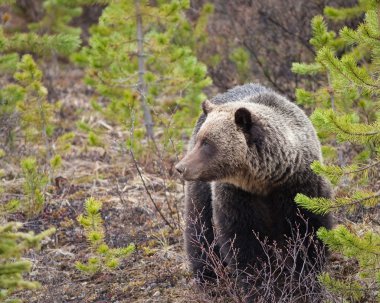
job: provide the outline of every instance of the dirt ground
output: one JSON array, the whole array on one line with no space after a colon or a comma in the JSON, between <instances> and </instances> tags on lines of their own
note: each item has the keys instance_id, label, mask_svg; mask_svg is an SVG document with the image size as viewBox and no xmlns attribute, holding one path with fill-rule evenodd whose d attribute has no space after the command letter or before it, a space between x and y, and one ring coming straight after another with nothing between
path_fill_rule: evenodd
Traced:
<instances>
[{"instance_id":1,"label":"dirt ground","mask_svg":"<svg viewBox=\"0 0 380 303\"><path fill-rule=\"evenodd\" d=\"M63 158L62 168L56 173L49 188L45 207L38 216L28 219L21 213L12 214L9 219L23 222L25 229L39 232L52 227L56 227L56 233L44 242L40 251L30 251L25 257L33 263L32 271L25 278L41 282L41 286L38 290L20 292L18 296L25 302L57 303L66 302L191 302L199 302L200 298L195 295L196 288L188 270L183 247L182 231L183 187L179 179L175 177L168 177L159 170L164 168L156 164L154 157L138 162L142 177L138 174L135 163L130 155L119 148L124 142L125 130L111 126L90 111L89 98L91 90L82 83L82 71L66 67L53 77L54 93L62 103L59 115L59 124L62 131L75 131L75 137L72 148ZM136 251L122 261L118 269L111 271L105 271L92 275L86 275L75 268L75 261L86 261L91 251L83 231L76 218L83 212L84 200L93 197L103 202L102 216L105 226L107 244L111 247L121 247L133 242L136 246ZM0 201L3 202L22 195L18 161L8 161L3 160L2 165L6 175L1 184L6 190ZM81 120L85 121L95 127L104 126L104 147L90 147L85 144L86 136L75 128L75 122ZM173 228L168 227L161 218L153 205L152 200L161 210L165 218L171 222ZM175 159L168 160L164 169L174 165ZM22 157L23 151L20 147L18 157Z\"/></svg>"}]
</instances>

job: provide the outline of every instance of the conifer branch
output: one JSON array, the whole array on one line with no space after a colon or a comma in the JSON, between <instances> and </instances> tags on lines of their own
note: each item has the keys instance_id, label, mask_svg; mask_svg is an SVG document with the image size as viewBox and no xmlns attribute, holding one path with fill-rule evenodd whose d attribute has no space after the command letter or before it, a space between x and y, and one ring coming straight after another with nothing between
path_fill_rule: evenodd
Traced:
<instances>
[{"instance_id":1,"label":"conifer branch","mask_svg":"<svg viewBox=\"0 0 380 303\"><path fill-rule=\"evenodd\" d=\"M363 198L352 201L345 203L341 203L339 206L337 202L337 204L330 207L331 211L332 210L340 208L349 206L360 205L367 201L376 199L376 200L380 198L380 191L370 196L364 197Z\"/></svg>"},{"instance_id":2,"label":"conifer branch","mask_svg":"<svg viewBox=\"0 0 380 303\"><path fill-rule=\"evenodd\" d=\"M79 37L71 35L64 34L50 35L44 35L40 36L34 33L17 33L9 38L9 40L4 42L3 51L6 52L30 52L35 53L41 55L51 55L54 53L62 54L63 55L68 55L75 51L79 47L80 43Z\"/></svg>"},{"instance_id":3,"label":"conifer branch","mask_svg":"<svg viewBox=\"0 0 380 303\"><path fill-rule=\"evenodd\" d=\"M367 132L365 131L361 132L355 131L351 131L347 129L335 119L332 120L332 121L337 128L344 133L349 135L356 136L369 137L376 136L380 134L380 130L378 131L373 131Z\"/></svg>"},{"instance_id":4,"label":"conifer branch","mask_svg":"<svg viewBox=\"0 0 380 303\"><path fill-rule=\"evenodd\" d=\"M328 47L324 47L318 52L317 57L317 61L321 63L327 70L331 69L343 76L347 81L351 82L351 79L342 71L344 70L340 68L339 60L332 54L332 50Z\"/></svg>"},{"instance_id":5,"label":"conifer branch","mask_svg":"<svg viewBox=\"0 0 380 303\"><path fill-rule=\"evenodd\" d=\"M1 258L0 267L0 301L11 302L9 298L16 290L25 289L34 289L40 286L38 282L24 280L22 275L31 270L31 262L20 259L22 256L28 249L33 248L39 249L41 244L41 240L49 236L54 233L55 229L49 229L37 235L31 232L27 233L18 231L22 226L22 224L17 222L10 222L0 226L0 260Z\"/></svg>"},{"instance_id":6,"label":"conifer branch","mask_svg":"<svg viewBox=\"0 0 380 303\"><path fill-rule=\"evenodd\" d=\"M368 165L361 167L359 169L346 172L344 173L347 174L353 174L358 173L363 171L368 170L377 166L380 165L380 160L378 161L377 161Z\"/></svg>"},{"instance_id":7,"label":"conifer branch","mask_svg":"<svg viewBox=\"0 0 380 303\"><path fill-rule=\"evenodd\" d=\"M380 86L375 84L376 83L371 83L370 77L367 73L367 80L364 79L363 75L361 75L360 76L359 71L357 66L355 66L354 62L350 60L346 60L344 61L342 60L346 69L348 70L350 74L354 76L354 80L355 79L359 81L363 84L370 87L377 88L377 89L380 88ZM351 81L352 81L356 82L352 79Z\"/></svg>"},{"instance_id":8,"label":"conifer branch","mask_svg":"<svg viewBox=\"0 0 380 303\"><path fill-rule=\"evenodd\" d=\"M310 198L306 196L298 193L295 199L295 202L302 207L316 213L321 214L326 214L332 211L340 209L346 207L363 205L362 204L369 201L371 202L371 207L376 207L376 202L380 197L380 191L372 194L365 193L365 196L361 198L353 200L349 197L331 199L323 198Z\"/></svg>"}]
</instances>

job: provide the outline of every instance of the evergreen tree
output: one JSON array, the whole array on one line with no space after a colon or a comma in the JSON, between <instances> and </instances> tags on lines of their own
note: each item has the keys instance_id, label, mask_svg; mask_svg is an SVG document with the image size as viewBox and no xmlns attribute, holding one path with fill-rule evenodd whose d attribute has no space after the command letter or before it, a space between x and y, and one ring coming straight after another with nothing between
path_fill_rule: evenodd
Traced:
<instances>
[{"instance_id":1,"label":"evergreen tree","mask_svg":"<svg viewBox=\"0 0 380 303\"><path fill-rule=\"evenodd\" d=\"M125 258L131 254L135 249L135 245L132 243L125 247L117 248L110 248L106 243L104 239L105 235L101 213L102 203L94 198L88 198L85 203L85 215L81 214L78 218L78 222L81 224L85 231L87 240L88 240L91 247L92 256L88 258L87 264L79 262L76 263L76 268L88 274L93 274L104 269L111 270L117 268L120 263L120 259Z\"/></svg>"},{"instance_id":2,"label":"evergreen tree","mask_svg":"<svg viewBox=\"0 0 380 303\"><path fill-rule=\"evenodd\" d=\"M54 112L55 106L47 102L47 90L42 83L42 73L30 55L24 55L17 66L17 71L14 76L17 83L8 85L4 89L0 91L0 96L4 97L4 103L0 108L5 113L10 113L16 116L19 125L17 133L13 133L11 136L19 141L23 141L24 147L28 152L30 156L25 159L21 159L20 163L24 178L24 182L23 187L25 196L22 200L23 209L28 216L38 214L43 208L45 197L46 187L54 172L61 164L61 154L65 150L65 146L73 137L68 132L56 139L53 150ZM11 150L8 154L12 154Z\"/></svg>"},{"instance_id":3,"label":"evergreen tree","mask_svg":"<svg viewBox=\"0 0 380 303\"><path fill-rule=\"evenodd\" d=\"M66 56L70 54L78 48L80 43L79 36L66 31L67 32L55 32L50 34L45 31L40 34L33 32L27 32L15 31L7 25L11 20L12 16L8 11L2 15L2 23L0 26L0 71L3 75L5 72L12 73L15 71L16 65L22 53L29 53L41 56L49 56L55 53ZM16 5L16 0L2 0L0 3L0 7Z\"/></svg>"},{"instance_id":4,"label":"evergreen tree","mask_svg":"<svg viewBox=\"0 0 380 303\"><path fill-rule=\"evenodd\" d=\"M210 84L210 79L206 77L206 67L197 61L189 46L193 40L189 39L193 29L184 16L184 10L188 8L190 2L181 0L161 1L152 2L139 0L133 1L115 0L104 9L98 25L92 28L91 33L90 46L84 49L74 57L76 61L87 66L87 83L94 87L98 93L107 98L106 104L97 104L93 101L93 106L102 112L112 120L124 124L136 118L136 122L144 121L147 137L153 139L153 123L164 126L164 132L172 132L176 129L188 128L199 109L200 103L205 97L201 90ZM143 132L137 126L135 136L140 136ZM175 126L167 127L172 121Z\"/></svg>"},{"instance_id":5,"label":"evergreen tree","mask_svg":"<svg viewBox=\"0 0 380 303\"><path fill-rule=\"evenodd\" d=\"M310 41L316 52L316 59L314 63L293 63L293 72L310 76L325 75L326 84L314 90L297 89L296 94L299 103L316 109L311 118L318 130L320 137L327 145L322 149L331 165L314 162L311 168L316 172L330 179L333 184L339 185L336 197L332 199L316 198L311 199L303 195L297 195L296 202L301 206L320 214L343 210L350 215L359 209L367 213L366 224L358 222L349 226L339 225L332 230L322 229L318 231L319 237L333 250L340 252L346 257L355 258L359 264L358 276L350 276L339 280L326 273L319 277L329 289L350 302L365 300L372 301L376 295L380 301L380 295L373 290L380 288L380 234L372 212L378 208L380 200L380 191L375 187L379 179L380 155L380 114L378 97L380 93L379 67L380 61L380 34L379 21L380 2L372 0L359 1L357 6L349 8L338 8L326 7L324 12L327 17L337 21L350 19L365 14L365 20L355 29L344 27L340 30L339 35L329 30L322 16L316 16L312 21L313 37ZM356 156L344 156L343 147L357 150ZM337 166L332 159L337 159Z\"/></svg>"}]
</instances>

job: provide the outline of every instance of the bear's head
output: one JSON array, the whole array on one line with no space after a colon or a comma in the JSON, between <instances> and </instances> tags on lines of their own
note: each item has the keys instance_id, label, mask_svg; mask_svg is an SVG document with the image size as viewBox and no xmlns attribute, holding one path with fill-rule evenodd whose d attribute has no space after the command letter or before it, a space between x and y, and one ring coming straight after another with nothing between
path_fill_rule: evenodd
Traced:
<instances>
[{"instance_id":1,"label":"bear's head","mask_svg":"<svg viewBox=\"0 0 380 303\"><path fill-rule=\"evenodd\" d=\"M193 181L197 180L206 182L223 180L233 184L237 182L241 185L239 180L249 178L251 174L258 176L257 172L258 168L257 164L260 160L260 155L265 139L265 126L263 123L263 119L256 115L243 103L234 103L219 105L214 104L207 100L202 105L203 112L206 117L204 122L193 138L193 147L181 161L176 166L177 171L181 174L184 179L188 181Z\"/></svg>"}]
</instances>

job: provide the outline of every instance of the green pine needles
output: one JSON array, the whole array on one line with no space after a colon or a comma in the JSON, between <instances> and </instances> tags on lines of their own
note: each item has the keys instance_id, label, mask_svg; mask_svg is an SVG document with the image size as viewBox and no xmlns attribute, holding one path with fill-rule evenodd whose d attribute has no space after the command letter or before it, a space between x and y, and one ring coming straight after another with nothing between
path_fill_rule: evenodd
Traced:
<instances>
[{"instance_id":1,"label":"green pine needles","mask_svg":"<svg viewBox=\"0 0 380 303\"><path fill-rule=\"evenodd\" d=\"M319 15L312 20L313 37L310 41L316 52L316 61L310 64L300 63L293 63L293 71L299 74L319 77L320 87L315 90L314 85L305 80L304 85L312 90L301 88L296 91L297 102L315 110L311 117L321 139L328 146L323 149L330 157L327 165L315 161L311 166L315 172L327 178L338 187L335 199L312 198L299 194L295 200L300 206L319 214L344 211L352 215L359 210L365 213L366 224L359 222L350 225L350 229L341 224L332 230L320 229L318 235L331 249L339 252L348 258L355 258L359 264L358 275L352 275L340 280L326 273L320 276L320 280L325 284L328 289L343 299L354 303L363 299L370 300L380 300L380 294L373 290L380 287L380 236L373 210L377 210L380 202L380 192L376 186L380 177L380 106L379 102L380 88L379 70L380 58L380 32L379 21L380 2L366 0L351 8L325 8L325 15L333 20L346 20L365 14L364 21L355 29L344 27L337 35L328 29L323 17Z\"/></svg>"},{"instance_id":2,"label":"green pine needles","mask_svg":"<svg viewBox=\"0 0 380 303\"><path fill-rule=\"evenodd\" d=\"M327 272L320 276L320 280L326 285L329 290L339 295L343 298L347 298L351 302L361 302L368 294L368 290L374 293L371 297L375 296L378 289L378 284L380 283L379 260L380 235L369 231L363 233L359 235L355 235L344 226L338 226L335 230L329 231L323 228L318 231L318 235L332 250L337 251L347 257L354 258L358 261L360 269L359 276L348 276L346 282L332 277ZM377 301L380 302L379 294L377 294ZM370 300L364 302L375 302Z\"/></svg>"},{"instance_id":3,"label":"green pine needles","mask_svg":"<svg viewBox=\"0 0 380 303\"><path fill-rule=\"evenodd\" d=\"M321 131L335 134L338 142L349 142L357 144L364 144L376 146L380 145L380 121L375 121L371 123L362 123L358 122L358 117L354 113L337 115L332 109L322 110L324 109L316 109L311 117L311 118L314 123L319 129Z\"/></svg>"},{"instance_id":4,"label":"green pine needles","mask_svg":"<svg viewBox=\"0 0 380 303\"><path fill-rule=\"evenodd\" d=\"M332 200L324 198L308 198L306 195L298 194L296 198L296 202L301 206L310 210L315 213L320 214L326 214L333 211L336 211L342 208L346 208L346 210L352 212L357 209L361 207L374 208L378 205L378 201L380 197L380 192L375 193L371 192L357 191L348 197L338 197Z\"/></svg>"},{"instance_id":5,"label":"green pine needles","mask_svg":"<svg viewBox=\"0 0 380 303\"><path fill-rule=\"evenodd\" d=\"M121 259L128 257L135 249L135 245L132 243L126 247L116 248L111 248L106 244L104 239L105 235L104 231L103 222L100 211L102 207L102 203L94 198L88 198L85 203L85 214L82 214L78 217L78 221L84 229L86 236L91 248L91 254L86 263L76 262L76 268L88 274L94 274L100 271L107 270L112 270L118 267Z\"/></svg>"},{"instance_id":6,"label":"green pine needles","mask_svg":"<svg viewBox=\"0 0 380 303\"><path fill-rule=\"evenodd\" d=\"M40 285L36 282L31 282L23 279L23 275L30 270L31 266L30 262L22 259L22 254L27 250L31 248L39 248L41 240L54 233L55 229L50 229L37 235L31 232L27 233L18 231L22 225L21 223L11 222L0 226L0 302L21 302L15 298L11 298L12 293L21 289L34 289Z\"/></svg>"},{"instance_id":7,"label":"green pine needles","mask_svg":"<svg viewBox=\"0 0 380 303\"><path fill-rule=\"evenodd\" d=\"M42 56L47 56L56 53L65 56L69 55L70 53L78 48L80 43L80 40L74 36L69 35L65 34L49 35L39 35L35 33L16 33L6 38L2 30L0 36L1 50L7 53L13 53L30 52Z\"/></svg>"}]
</instances>

